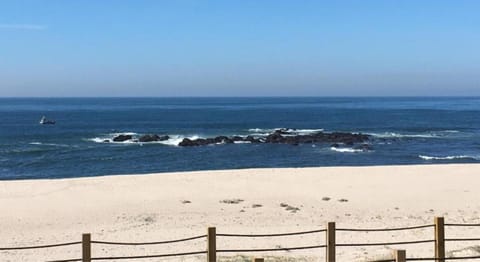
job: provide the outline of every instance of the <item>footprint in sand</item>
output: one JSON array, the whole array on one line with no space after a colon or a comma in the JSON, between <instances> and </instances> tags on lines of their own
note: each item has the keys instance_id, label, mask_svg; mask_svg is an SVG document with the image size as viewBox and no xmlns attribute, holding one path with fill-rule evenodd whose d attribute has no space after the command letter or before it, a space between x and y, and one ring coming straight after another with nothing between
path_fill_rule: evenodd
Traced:
<instances>
[{"instance_id":1,"label":"footprint in sand","mask_svg":"<svg viewBox=\"0 0 480 262\"><path fill-rule=\"evenodd\" d=\"M223 199L225 200L221 200L220 203L229 204L238 204L244 201L243 199Z\"/></svg>"},{"instance_id":2,"label":"footprint in sand","mask_svg":"<svg viewBox=\"0 0 480 262\"><path fill-rule=\"evenodd\" d=\"M300 208L292 206L286 203L281 203L280 206L284 208L285 208L286 211L290 211L292 213L297 213L295 212L300 211Z\"/></svg>"}]
</instances>

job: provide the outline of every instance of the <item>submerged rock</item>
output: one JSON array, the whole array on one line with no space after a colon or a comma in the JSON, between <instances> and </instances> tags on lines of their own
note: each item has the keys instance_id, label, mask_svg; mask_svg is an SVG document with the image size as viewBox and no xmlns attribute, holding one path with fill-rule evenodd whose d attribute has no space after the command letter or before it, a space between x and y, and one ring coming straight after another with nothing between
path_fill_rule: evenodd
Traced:
<instances>
[{"instance_id":1,"label":"submerged rock","mask_svg":"<svg viewBox=\"0 0 480 262\"><path fill-rule=\"evenodd\" d=\"M373 147L369 144L364 144L354 147L354 149L365 151L372 151L373 149Z\"/></svg>"}]
</instances>

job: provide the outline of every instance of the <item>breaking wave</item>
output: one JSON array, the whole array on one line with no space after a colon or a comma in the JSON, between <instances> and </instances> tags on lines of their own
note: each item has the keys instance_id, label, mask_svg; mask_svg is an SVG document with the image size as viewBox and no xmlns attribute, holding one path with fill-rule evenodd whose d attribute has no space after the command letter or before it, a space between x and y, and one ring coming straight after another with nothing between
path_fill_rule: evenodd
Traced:
<instances>
[{"instance_id":1,"label":"breaking wave","mask_svg":"<svg viewBox=\"0 0 480 262\"><path fill-rule=\"evenodd\" d=\"M312 134L324 131L324 129L301 129L281 128L272 128L268 129L258 128L250 128L252 129L248 129L248 131L254 133L251 135L268 135L278 130L284 131L284 132L293 134L298 135L303 135Z\"/></svg>"},{"instance_id":2,"label":"breaking wave","mask_svg":"<svg viewBox=\"0 0 480 262\"><path fill-rule=\"evenodd\" d=\"M365 152L365 150L352 148L342 148L332 147L329 149L336 152L347 153L356 153Z\"/></svg>"},{"instance_id":3,"label":"breaking wave","mask_svg":"<svg viewBox=\"0 0 480 262\"><path fill-rule=\"evenodd\" d=\"M64 144L47 143L37 142L31 142L27 144L32 145L36 145L47 146L64 147L71 147L70 145Z\"/></svg>"},{"instance_id":4,"label":"breaking wave","mask_svg":"<svg viewBox=\"0 0 480 262\"><path fill-rule=\"evenodd\" d=\"M442 131L437 131L418 133L398 133L394 132L374 133L367 133L370 135L380 138L440 138L449 137L453 135L451 134L456 134L461 132L457 130L444 130Z\"/></svg>"},{"instance_id":5,"label":"breaking wave","mask_svg":"<svg viewBox=\"0 0 480 262\"><path fill-rule=\"evenodd\" d=\"M113 144L130 144L134 145L153 144L160 144L172 146L177 146L185 137L192 140L202 138L197 135L185 136L187 135L169 135L169 139L162 141L142 142L138 141L138 137L142 135L137 133L131 132L126 132L124 133L111 133L104 136L86 139L87 141L91 141L96 143ZM132 139L120 142L113 141L113 139L120 135L131 135Z\"/></svg>"},{"instance_id":6,"label":"breaking wave","mask_svg":"<svg viewBox=\"0 0 480 262\"><path fill-rule=\"evenodd\" d=\"M134 132L115 132L92 138L88 138L84 140L97 143L114 144L156 144L160 144L173 146L177 146L183 139L187 138L193 140L201 138L205 138L198 135L169 135L169 139L163 141L143 142L139 142L138 139L142 134ZM258 128L248 129L249 134L237 135L235 136L245 137L249 135L260 137L264 137L271 134L277 130L281 130L285 132L291 134L285 134L285 136L292 135L303 135L312 134L323 131L323 129L301 129L279 128L266 129ZM113 141L114 138L121 135L128 135L132 136L132 139L120 142ZM251 143L248 141L235 141L234 144Z\"/></svg>"},{"instance_id":7,"label":"breaking wave","mask_svg":"<svg viewBox=\"0 0 480 262\"><path fill-rule=\"evenodd\" d=\"M465 159L480 160L480 155L475 156L469 155L464 155L446 156L441 157L439 156L433 156L419 155L418 157L425 160L450 160L461 159Z\"/></svg>"}]
</instances>

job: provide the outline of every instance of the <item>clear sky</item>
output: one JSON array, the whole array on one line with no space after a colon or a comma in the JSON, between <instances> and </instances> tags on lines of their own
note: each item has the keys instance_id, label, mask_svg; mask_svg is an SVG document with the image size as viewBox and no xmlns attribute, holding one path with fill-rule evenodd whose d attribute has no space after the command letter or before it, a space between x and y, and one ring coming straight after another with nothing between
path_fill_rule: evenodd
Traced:
<instances>
[{"instance_id":1,"label":"clear sky","mask_svg":"<svg viewBox=\"0 0 480 262\"><path fill-rule=\"evenodd\" d=\"M0 0L0 96L282 96L459 95L480 95L480 1L442 0L315 1L247 0L229 1L174 0L142 1L138 0L46 1Z\"/></svg>"}]
</instances>

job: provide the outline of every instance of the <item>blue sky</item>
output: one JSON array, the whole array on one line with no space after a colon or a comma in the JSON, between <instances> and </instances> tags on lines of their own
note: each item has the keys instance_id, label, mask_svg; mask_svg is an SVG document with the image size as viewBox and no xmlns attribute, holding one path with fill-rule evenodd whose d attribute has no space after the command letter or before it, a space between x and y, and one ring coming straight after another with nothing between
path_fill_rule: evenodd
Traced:
<instances>
[{"instance_id":1,"label":"blue sky","mask_svg":"<svg viewBox=\"0 0 480 262\"><path fill-rule=\"evenodd\" d=\"M182 0L172 1L64 1L56 0L44 1L0 0L0 96L320 96L423 95L480 95L480 1L405 0L401 1L297 1L266 0L218 1Z\"/></svg>"}]
</instances>

